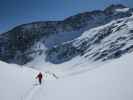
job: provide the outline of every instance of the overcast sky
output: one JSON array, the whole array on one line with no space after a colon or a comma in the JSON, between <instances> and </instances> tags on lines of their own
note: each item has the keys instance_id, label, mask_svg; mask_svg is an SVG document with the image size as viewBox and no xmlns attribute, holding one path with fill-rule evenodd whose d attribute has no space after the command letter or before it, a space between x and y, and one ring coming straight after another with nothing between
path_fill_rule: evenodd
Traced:
<instances>
[{"instance_id":1,"label":"overcast sky","mask_svg":"<svg viewBox=\"0 0 133 100\"><path fill-rule=\"evenodd\" d=\"M82 12L89 11L97 9L103 9L109 5L112 4L124 4L130 7L133 7L133 0L0 0L0 32L4 32L12 28L17 25L19 25L25 23L36 21L56 20L61 20L69 16Z\"/></svg>"}]
</instances>

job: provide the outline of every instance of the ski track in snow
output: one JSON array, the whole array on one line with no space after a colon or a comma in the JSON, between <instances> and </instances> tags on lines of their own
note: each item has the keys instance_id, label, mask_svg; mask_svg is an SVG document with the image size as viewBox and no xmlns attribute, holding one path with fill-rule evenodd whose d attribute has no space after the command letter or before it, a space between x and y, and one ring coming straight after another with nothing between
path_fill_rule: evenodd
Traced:
<instances>
[{"instance_id":1,"label":"ski track in snow","mask_svg":"<svg viewBox=\"0 0 133 100\"><path fill-rule=\"evenodd\" d=\"M44 79L41 85L39 84L33 84L31 88L29 88L29 90L25 92L25 93L21 98L21 100L34 100L34 97L35 99L37 94L40 95L38 94L42 95L40 94L45 92L43 91L47 88L45 88L46 86L44 85L46 85L44 81Z\"/></svg>"},{"instance_id":2,"label":"ski track in snow","mask_svg":"<svg viewBox=\"0 0 133 100\"><path fill-rule=\"evenodd\" d=\"M26 91L26 93L22 96L21 100L32 100L33 96L35 93L36 91L37 93L37 90L41 87L37 86L33 86L33 87L28 90L30 91Z\"/></svg>"}]
</instances>

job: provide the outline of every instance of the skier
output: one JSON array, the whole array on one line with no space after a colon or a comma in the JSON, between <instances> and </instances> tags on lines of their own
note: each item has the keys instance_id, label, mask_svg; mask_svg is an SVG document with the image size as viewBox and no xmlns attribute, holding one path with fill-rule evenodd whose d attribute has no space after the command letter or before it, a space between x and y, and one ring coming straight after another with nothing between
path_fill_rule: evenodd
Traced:
<instances>
[{"instance_id":1,"label":"skier","mask_svg":"<svg viewBox=\"0 0 133 100\"><path fill-rule=\"evenodd\" d=\"M39 72L39 73L36 77L36 79L38 79L40 85L41 85L43 76L41 72Z\"/></svg>"}]
</instances>

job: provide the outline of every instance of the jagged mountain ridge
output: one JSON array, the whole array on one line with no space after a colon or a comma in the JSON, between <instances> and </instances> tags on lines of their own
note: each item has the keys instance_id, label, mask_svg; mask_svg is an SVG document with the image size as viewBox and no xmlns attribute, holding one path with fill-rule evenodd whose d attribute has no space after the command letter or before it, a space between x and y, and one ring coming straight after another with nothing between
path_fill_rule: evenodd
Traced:
<instances>
[{"instance_id":1,"label":"jagged mountain ridge","mask_svg":"<svg viewBox=\"0 0 133 100\"><path fill-rule=\"evenodd\" d=\"M82 36L68 43L63 44L62 46L58 46L49 50L48 55L50 56L47 56L50 61L53 57L54 58L53 63L55 60L56 59L62 59L66 58L64 56L68 56L70 55L73 56L77 56L78 55L83 56L88 59L94 61L99 61L97 60L104 61L111 59L114 59L119 57L126 53L131 52L132 52L133 48L133 25L133 17L129 18L125 18L114 21L106 25L84 32ZM57 56L53 56L56 51ZM63 50L61 49L62 47L63 49ZM65 51L64 49L65 47ZM63 57L63 53L64 55ZM68 58L70 57L66 57ZM69 52L70 51L72 52Z\"/></svg>"},{"instance_id":2,"label":"jagged mountain ridge","mask_svg":"<svg viewBox=\"0 0 133 100\"><path fill-rule=\"evenodd\" d=\"M121 48L125 46L127 41L133 42L132 41L132 33L132 29L129 29L127 23L130 21L124 21L130 19L131 19L132 14L133 10L126 7L122 5L111 5L104 10L102 11L95 11L82 13L74 16L72 16L62 21L53 21L41 22L37 22L21 25L7 32L0 35L0 59L9 63L16 63L22 65L34 60L35 59L39 56L43 55L45 56L42 60L50 62L55 64L59 64L70 60L77 56L82 56L91 60L95 61L100 60L104 61L110 59L119 57L123 54L131 50L133 46L132 45L126 48L122 51L121 52ZM109 35L114 34L121 31L122 30L124 30L123 27L127 27L127 31L122 34L121 33L119 38L114 39L110 42L107 41L102 43L103 40L109 37ZM92 29L102 25L106 25L98 30ZM117 45L118 41L124 41L125 43ZM92 34L92 37L88 35L88 36L83 37L84 34ZM110 47L106 49L105 50L106 46L100 46L104 44ZM123 34L129 34L129 36L125 37L124 38ZM116 21L113 23L110 22L114 20ZM111 23L107 27L106 24ZM117 29L117 31L113 30ZM120 26L118 25L121 24Z\"/></svg>"}]
</instances>

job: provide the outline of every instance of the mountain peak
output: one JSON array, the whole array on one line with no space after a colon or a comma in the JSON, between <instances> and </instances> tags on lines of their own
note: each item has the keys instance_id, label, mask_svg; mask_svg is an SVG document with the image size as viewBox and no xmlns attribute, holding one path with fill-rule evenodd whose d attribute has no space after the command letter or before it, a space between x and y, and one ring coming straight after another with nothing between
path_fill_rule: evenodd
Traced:
<instances>
[{"instance_id":1,"label":"mountain peak","mask_svg":"<svg viewBox=\"0 0 133 100\"><path fill-rule=\"evenodd\" d=\"M104 10L114 9L118 9L127 8L127 7L121 4L113 4L109 6Z\"/></svg>"},{"instance_id":2,"label":"mountain peak","mask_svg":"<svg viewBox=\"0 0 133 100\"><path fill-rule=\"evenodd\" d=\"M104 11L106 12L104 13L111 14L116 10L119 9L122 9L127 8L127 7L121 4L113 4L111 5L106 8L105 9Z\"/></svg>"}]
</instances>

